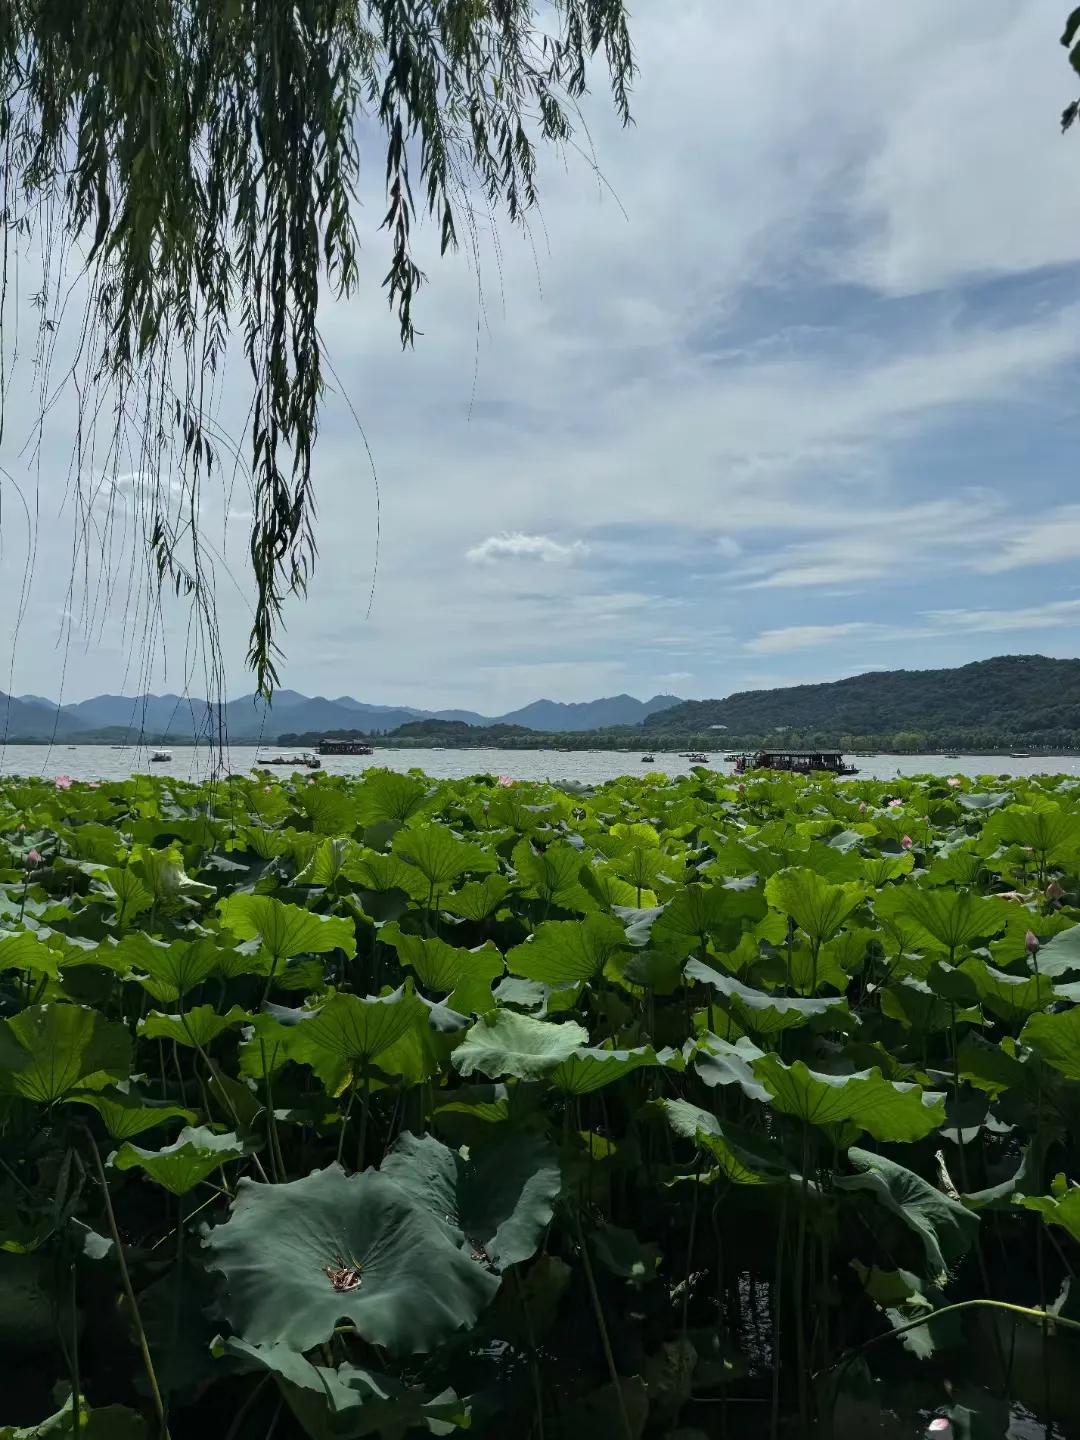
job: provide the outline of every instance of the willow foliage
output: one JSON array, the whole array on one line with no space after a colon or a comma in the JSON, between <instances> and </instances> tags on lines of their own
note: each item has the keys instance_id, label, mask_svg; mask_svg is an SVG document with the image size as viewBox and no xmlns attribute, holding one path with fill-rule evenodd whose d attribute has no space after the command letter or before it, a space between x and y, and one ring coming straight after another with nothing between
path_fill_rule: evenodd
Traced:
<instances>
[{"instance_id":1,"label":"willow foliage","mask_svg":"<svg viewBox=\"0 0 1080 1440\"><path fill-rule=\"evenodd\" d=\"M471 223L474 191L518 221L537 200L537 147L568 142L591 55L603 52L618 112L626 123L633 62L623 0L145 0L6 0L0 7L0 139L5 291L12 247L61 248L87 270L90 296L80 352L83 376L112 387L115 415L136 419L144 468L156 475L175 456L184 500L176 517L157 504L145 528L158 579L197 597L205 590L198 545L199 492L229 441L214 424L208 397L237 330L250 373L249 441L253 499L250 551L257 595L249 658L264 691L275 684L276 636L284 596L304 590L315 558L312 458L328 364L316 321L320 299L348 295L359 281L359 249L353 209L362 183L385 185L388 264L382 283L405 345L414 341L414 301L423 281L410 241L415 220L425 210L437 224L444 253ZM360 162L372 137L385 147L385 172L367 176ZM42 296L43 331L52 323Z\"/></svg>"}]
</instances>

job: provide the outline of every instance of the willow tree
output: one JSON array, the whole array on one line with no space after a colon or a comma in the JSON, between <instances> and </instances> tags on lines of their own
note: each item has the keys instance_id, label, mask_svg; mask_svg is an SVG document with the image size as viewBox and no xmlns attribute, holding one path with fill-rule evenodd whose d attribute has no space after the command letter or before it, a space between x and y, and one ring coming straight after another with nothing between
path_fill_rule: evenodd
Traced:
<instances>
[{"instance_id":1,"label":"willow tree","mask_svg":"<svg viewBox=\"0 0 1080 1440\"><path fill-rule=\"evenodd\" d=\"M437 226L443 253L456 247L478 201L520 222L537 200L537 151L570 142L590 60L599 53L607 70L617 111L626 124L633 63L624 0L51 0L0 0L0 141L4 292L12 253L34 246L44 257L45 289L64 285L50 255L74 256L88 298L73 376L108 387L110 416L137 419L142 466L174 465L184 502L175 515L154 503L145 537L157 583L198 595L202 584L198 546L200 490L228 442L215 425L206 397L232 346L242 346L251 393L243 463L250 466L253 507L249 549L256 593L249 656L261 690L273 689L283 599L305 589L316 555L312 464L328 364L317 321L319 300L349 295L362 280L354 207L365 187L379 191L388 256L369 281L382 284L404 346L413 344L416 298L424 279L411 247L415 221L426 216ZM373 134L386 161L364 174L360 158ZM39 296L43 351L48 347L49 296Z\"/></svg>"}]
</instances>

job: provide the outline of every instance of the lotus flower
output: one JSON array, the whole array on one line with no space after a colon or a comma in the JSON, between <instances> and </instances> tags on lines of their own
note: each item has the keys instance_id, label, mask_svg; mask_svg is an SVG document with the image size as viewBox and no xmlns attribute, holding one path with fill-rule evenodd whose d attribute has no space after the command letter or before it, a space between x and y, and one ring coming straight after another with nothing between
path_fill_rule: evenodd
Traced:
<instances>
[{"instance_id":1,"label":"lotus flower","mask_svg":"<svg viewBox=\"0 0 1080 1440\"><path fill-rule=\"evenodd\" d=\"M1051 901L1058 901L1062 899L1065 893L1063 888L1057 880L1052 880L1047 886L1045 892L1046 898Z\"/></svg>"},{"instance_id":2,"label":"lotus flower","mask_svg":"<svg viewBox=\"0 0 1080 1440\"><path fill-rule=\"evenodd\" d=\"M902 838L900 843L905 850L910 850L914 844L911 836L905 834Z\"/></svg>"},{"instance_id":3,"label":"lotus flower","mask_svg":"<svg viewBox=\"0 0 1080 1440\"><path fill-rule=\"evenodd\" d=\"M1025 947L1028 953L1034 955L1040 947L1038 937L1029 929L1025 935Z\"/></svg>"},{"instance_id":4,"label":"lotus flower","mask_svg":"<svg viewBox=\"0 0 1080 1440\"><path fill-rule=\"evenodd\" d=\"M68 775L63 774L55 776L55 782L56 788L63 790L70 789L73 783L72 778Z\"/></svg>"},{"instance_id":5,"label":"lotus flower","mask_svg":"<svg viewBox=\"0 0 1080 1440\"><path fill-rule=\"evenodd\" d=\"M860 801L859 803L858 810L860 814L865 814L867 810L867 806L865 801Z\"/></svg>"},{"instance_id":6,"label":"lotus flower","mask_svg":"<svg viewBox=\"0 0 1080 1440\"><path fill-rule=\"evenodd\" d=\"M898 798L894 798L888 801L888 809L895 809L901 807L903 803L902 799Z\"/></svg>"},{"instance_id":7,"label":"lotus flower","mask_svg":"<svg viewBox=\"0 0 1080 1440\"><path fill-rule=\"evenodd\" d=\"M503 774L499 776L497 782L498 786L507 787L512 786L514 782L511 776Z\"/></svg>"},{"instance_id":8,"label":"lotus flower","mask_svg":"<svg viewBox=\"0 0 1080 1440\"><path fill-rule=\"evenodd\" d=\"M959 777L948 777L947 784L951 787L957 788L961 786L962 782Z\"/></svg>"},{"instance_id":9,"label":"lotus flower","mask_svg":"<svg viewBox=\"0 0 1080 1440\"><path fill-rule=\"evenodd\" d=\"M35 865L42 863L42 857L40 853L36 848L32 848L27 855L27 859L28 863Z\"/></svg>"}]
</instances>

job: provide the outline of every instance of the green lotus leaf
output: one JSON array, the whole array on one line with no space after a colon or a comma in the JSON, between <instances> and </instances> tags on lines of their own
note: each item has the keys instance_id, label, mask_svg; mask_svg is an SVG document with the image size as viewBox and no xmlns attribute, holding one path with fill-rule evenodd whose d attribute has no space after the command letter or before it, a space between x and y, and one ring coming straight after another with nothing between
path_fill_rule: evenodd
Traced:
<instances>
[{"instance_id":1,"label":"green lotus leaf","mask_svg":"<svg viewBox=\"0 0 1080 1440\"><path fill-rule=\"evenodd\" d=\"M914 857L910 850L897 855L890 854L863 858L861 862L861 874L868 884L875 888L880 888L892 881L910 873L914 866Z\"/></svg>"},{"instance_id":2,"label":"green lotus leaf","mask_svg":"<svg viewBox=\"0 0 1080 1440\"><path fill-rule=\"evenodd\" d=\"M43 1421L29 1426L0 1426L0 1440L146 1440L148 1432L143 1417L133 1410L121 1405L109 1405L91 1408L81 1395L77 1402L77 1426L70 1396L61 1409Z\"/></svg>"},{"instance_id":3,"label":"green lotus leaf","mask_svg":"<svg viewBox=\"0 0 1080 1440\"><path fill-rule=\"evenodd\" d=\"M923 1245L932 1279L941 1276L975 1244L979 1229L979 1217L914 1172L890 1159L859 1148L852 1148L847 1154L858 1173L848 1176L836 1176L834 1182L840 1190L866 1192L916 1234Z\"/></svg>"},{"instance_id":4,"label":"green lotus leaf","mask_svg":"<svg viewBox=\"0 0 1080 1440\"><path fill-rule=\"evenodd\" d=\"M693 1058L694 1068L700 1079L710 1088L737 1084L748 1098L760 1102L770 1102L771 1094L764 1084L754 1076L753 1064L765 1053L745 1035L732 1043L711 1033L703 1036Z\"/></svg>"},{"instance_id":5,"label":"green lotus leaf","mask_svg":"<svg viewBox=\"0 0 1080 1440\"><path fill-rule=\"evenodd\" d=\"M301 1179L273 1186L240 1179L229 1220L211 1229L205 1242L209 1266L224 1276L222 1309L235 1333L252 1346L284 1345L300 1353L326 1342L342 1319L353 1325L361 1339L396 1354L425 1353L475 1322L498 1288L500 1279L462 1250L442 1223L383 1173L368 1170L348 1178L336 1164Z\"/></svg>"},{"instance_id":6,"label":"green lotus leaf","mask_svg":"<svg viewBox=\"0 0 1080 1440\"><path fill-rule=\"evenodd\" d=\"M438 937L428 939L402 932L396 923L391 922L381 928L378 938L396 949L400 963L412 969L421 985L430 990L448 995L447 1003L451 1009L467 1014L493 1008L491 984L505 973L505 965L502 954L490 941L472 950L451 946Z\"/></svg>"},{"instance_id":7,"label":"green lotus leaf","mask_svg":"<svg viewBox=\"0 0 1080 1440\"><path fill-rule=\"evenodd\" d=\"M346 836L357 826L359 815L357 804L352 797L332 784L324 782L311 787L304 787L298 790L295 804L309 816L313 833L330 836Z\"/></svg>"},{"instance_id":8,"label":"green lotus leaf","mask_svg":"<svg viewBox=\"0 0 1080 1440\"><path fill-rule=\"evenodd\" d=\"M880 992L880 1012L918 1034L928 1035L947 1030L952 1023L953 1007L949 1000L936 993L929 983L902 974Z\"/></svg>"},{"instance_id":9,"label":"green lotus leaf","mask_svg":"<svg viewBox=\"0 0 1080 1440\"><path fill-rule=\"evenodd\" d=\"M901 885L880 893L875 899L875 912L880 920L900 924L915 943L954 954L971 946L974 941L988 938L1007 927L1010 911L1008 902L950 889L920 889L910 885Z\"/></svg>"},{"instance_id":10,"label":"green lotus leaf","mask_svg":"<svg viewBox=\"0 0 1080 1440\"><path fill-rule=\"evenodd\" d=\"M582 889L605 910L617 911L622 908L636 908L639 900L642 906L655 906L656 894L652 889L636 887L621 877L611 865L594 859L588 864L582 866L579 877Z\"/></svg>"},{"instance_id":11,"label":"green lotus leaf","mask_svg":"<svg viewBox=\"0 0 1080 1440\"><path fill-rule=\"evenodd\" d=\"M349 1066L366 1065L389 1050L411 1032L420 1030L427 1023L427 1009L413 991L410 980L401 987L386 996L362 998L352 994L340 993L333 996L298 1027L289 1045L292 1058L304 1061L315 1052L321 1052Z\"/></svg>"},{"instance_id":12,"label":"green lotus leaf","mask_svg":"<svg viewBox=\"0 0 1080 1440\"><path fill-rule=\"evenodd\" d=\"M1037 956L1038 971L1042 976L1056 977L1073 971L1080 972L1080 925L1075 925L1056 934L1044 945L1040 947Z\"/></svg>"},{"instance_id":13,"label":"green lotus leaf","mask_svg":"<svg viewBox=\"0 0 1080 1440\"><path fill-rule=\"evenodd\" d=\"M692 1140L715 1159L722 1174L734 1184L755 1185L783 1183L792 1177L792 1172L781 1151L759 1136L750 1134L720 1120L710 1112L685 1101L665 1099L659 1102L674 1133L684 1138Z\"/></svg>"},{"instance_id":14,"label":"green lotus leaf","mask_svg":"<svg viewBox=\"0 0 1080 1440\"><path fill-rule=\"evenodd\" d=\"M415 900L426 901L429 892L427 883L417 870L395 854L383 854L373 850L364 850L349 866L349 878L359 885L364 891L384 895L394 891L400 891Z\"/></svg>"},{"instance_id":15,"label":"green lotus leaf","mask_svg":"<svg viewBox=\"0 0 1080 1440\"><path fill-rule=\"evenodd\" d=\"M1031 1015L1020 1034L1021 1043L1029 1046L1048 1064L1071 1080L1080 1080L1080 1005L1064 1011Z\"/></svg>"},{"instance_id":16,"label":"green lotus leaf","mask_svg":"<svg viewBox=\"0 0 1080 1440\"><path fill-rule=\"evenodd\" d=\"M790 917L814 945L820 945L837 933L848 917L865 899L864 887L858 882L832 884L813 870L801 867L793 867L778 871L766 880L765 895L770 905Z\"/></svg>"},{"instance_id":17,"label":"green lotus leaf","mask_svg":"<svg viewBox=\"0 0 1080 1440\"><path fill-rule=\"evenodd\" d=\"M753 1075L769 1090L773 1107L817 1126L850 1125L880 1141L908 1142L920 1139L941 1127L945 1119L944 1097L934 1092L924 1092L918 1084L886 1081L877 1068L839 1076L810 1070L801 1060L788 1066L775 1054L767 1054L752 1062Z\"/></svg>"},{"instance_id":18,"label":"green lotus leaf","mask_svg":"<svg viewBox=\"0 0 1080 1440\"><path fill-rule=\"evenodd\" d=\"M554 1022L538 1020L506 1009L479 1018L453 1053L452 1064L463 1076L479 1073L495 1079L507 1076L523 1079L536 1079L546 1074L588 1043L588 1032L575 1021Z\"/></svg>"},{"instance_id":19,"label":"green lotus leaf","mask_svg":"<svg viewBox=\"0 0 1080 1440\"><path fill-rule=\"evenodd\" d=\"M525 895L539 899L546 906L554 906L586 912L592 908L592 900L583 889L580 879L584 863L583 853L565 841L557 841L538 851L528 840L523 839L513 849L513 861L519 885Z\"/></svg>"},{"instance_id":20,"label":"green lotus leaf","mask_svg":"<svg viewBox=\"0 0 1080 1440\"><path fill-rule=\"evenodd\" d=\"M141 1169L155 1182L176 1196L185 1194L226 1163L244 1157L250 1148L234 1134L217 1134L205 1127L185 1127L173 1143L157 1150L144 1149L126 1141L110 1158L110 1165L117 1170Z\"/></svg>"},{"instance_id":21,"label":"green lotus leaf","mask_svg":"<svg viewBox=\"0 0 1080 1440\"><path fill-rule=\"evenodd\" d=\"M266 895L234 894L219 901L218 909L223 927L242 940L258 939L275 964L302 954L324 954L340 949L352 958L357 953L353 923L347 919L323 916Z\"/></svg>"},{"instance_id":22,"label":"green lotus leaf","mask_svg":"<svg viewBox=\"0 0 1080 1440\"><path fill-rule=\"evenodd\" d=\"M510 892L511 886L507 877L497 872L486 875L483 880L469 882L458 890L442 897L440 904L442 910L470 921L480 922L494 914Z\"/></svg>"},{"instance_id":23,"label":"green lotus leaf","mask_svg":"<svg viewBox=\"0 0 1080 1440\"><path fill-rule=\"evenodd\" d=\"M145 845L136 845L131 852L130 871L141 880L157 904L166 904L182 897L205 897L213 894L213 888L193 880L186 873L183 867L183 857L178 846L171 846L164 849L155 849Z\"/></svg>"},{"instance_id":24,"label":"green lotus leaf","mask_svg":"<svg viewBox=\"0 0 1080 1440\"><path fill-rule=\"evenodd\" d=\"M1013 1089L1019 1092L1033 1084L1032 1067L1023 1064L1008 1047L1014 1047L1015 1043L1009 1038L1000 1044L989 1042L974 1032L970 1032L961 1039L957 1053L957 1062L960 1078L972 1086L989 1094L992 1100Z\"/></svg>"},{"instance_id":25,"label":"green lotus leaf","mask_svg":"<svg viewBox=\"0 0 1080 1440\"><path fill-rule=\"evenodd\" d=\"M744 926L762 920L767 909L764 897L757 889L735 889L719 883L707 886L694 883L679 890L664 908L663 913L653 922L650 939L653 946L685 957L696 949L704 950L710 936L723 937L723 948L733 948Z\"/></svg>"},{"instance_id":26,"label":"green lotus leaf","mask_svg":"<svg viewBox=\"0 0 1080 1440\"><path fill-rule=\"evenodd\" d=\"M194 1125L196 1118L195 1113L183 1107L166 1102L146 1098L137 1092L131 1081L124 1081L117 1085L101 1091L74 1091L66 1096L66 1103L86 1105L98 1112L109 1136L116 1141L128 1139L172 1120L183 1119L186 1125Z\"/></svg>"},{"instance_id":27,"label":"green lotus leaf","mask_svg":"<svg viewBox=\"0 0 1080 1440\"><path fill-rule=\"evenodd\" d=\"M978 957L969 957L958 968L960 973L972 981L978 1001L985 1011L1010 1025L1021 1025L1029 1016L1040 1010L1054 998L1053 981L1040 974L1014 975L997 969Z\"/></svg>"},{"instance_id":28,"label":"green lotus leaf","mask_svg":"<svg viewBox=\"0 0 1080 1440\"><path fill-rule=\"evenodd\" d=\"M90 1008L72 1004L33 1005L0 1023L0 1091L51 1105L76 1089L102 1089L129 1076L131 1065L131 1040L125 1026Z\"/></svg>"},{"instance_id":29,"label":"green lotus leaf","mask_svg":"<svg viewBox=\"0 0 1080 1440\"><path fill-rule=\"evenodd\" d=\"M1068 1184L1064 1175L1060 1173L1052 1184L1052 1194L1044 1196L1014 1196L1014 1202L1043 1215L1044 1219L1067 1230L1074 1240L1080 1241L1080 1185Z\"/></svg>"},{"instance_id":30,"label":"green lotus leaf","mask_svg":"<svg viewBox=\"0 0 1080 1440\"><path fill-rule=\"evenodd\" d=\"M95 882L113 904L118 923L122 926L128 924L137 916L152 908L155 903L155 896L132 870L119 867L113 867L100 872Z\"/></svg>"},{"instance_id":31,"label":"green lotus leaf","mask_svg":"<svg viewBox=\"0 0 1080 1440\"><path fill-rule=\"evenodd\" d=\"M742 1027L765 1035L807 1024L813 1019L831 1014L839 1015L848 1013L847 1000L842 996L827 998L794 998L776 995L749 987L731 976L721 974L700 960L690 960L685 969L686 976L704 983L724 997Z\"/></svg>"},{"instance_id":32,"label":"green lotus leaf","mask_svg":"<svg viewBox=\"0 0 1080 1440\"><path fill-rule=\"evenodd\" d=\"M402 824L423 809L430 791L430 784L412 775L400 774L386 770L373 770L366 773L362 782L354 792L360 823L369 826L384 821L390 821Z\"/></svg>"},{"instance_id":33,"label":"green lotus leaf","mask_svg":"<svg viewBox=\"0 0 1080 1440\"><path fill-rule=\"evenodd\" d=\"M550 921L542 923L525 943L510 950L507 955L507 966L512 973L550 985L587 981L595 977L611 957L627 945L624 930L618 920L596 912L579 921Z\"/></svg>"},{"instance_id":34,"label":"green lotus leaf","mask_svg":"<svg viewBox=\"0 0 1080 1440\"><path fill-rule=\"evenodd\" d=\"M333 886L339 877L345 874L351 879L357 878L351 871L361 860L363 852L358 843L347 836L331 834L316 845L310 856L295 877L295 884L326 888Z\"/></svg>"},{"instance_id":35,"label":"green lotus leaf","mask_svg":"<svg viewBox=\"0 0 1080 1440\"><path fill-rule=\"evenodd\" d=\"M983 840L988 846L1015 845L1031 850L1043 865L1052 865L1074 858L1080 850L1080 813L1064 810L1060 804L1047 800L1040 800L1032 805L1012 804L1001 810L990 819L983 832Z\"/></svg>"},{"instance_id":36,"label":"green lotus leaf","mask_svg":"<svg viewBox=\"0 0 1080 1440\"><path fill-rule=\"evenodd\" d=\"M404 1134L382 1163L381 1171L426 1210L470 1256L480 1255L498 1272L533 1257L552 1218L562 1182L558 1156L547 1140L535 1133L509 1131L466 1154L451 1149L433 1137Z\"/></svg>"},{"instance_id":37,"label":"green lotus leaf","mask_svg":"<svg viewBox=\"0 0 1080 1440\"><path fill-rule=\"evenodd\" d=\"M588 1242L598 1261L608 1272L638 1288L655 1278L661 1259L657 1246L651 1242L642 1242L634 1232L605 1222L589 1235Z\"/></svg>"},{"instance_id":38,"label":"green lotus leaf","mask_svg":"<svg viewBox=\"0 0 1080 1440\"><path fill-rule=\"evenodd\" d=\"M167 1014L152 1010L138 1024L138 1034L145 1039L168 1039L188 1048L207 1049L220 1034L229 1029L252 1022L252 1013L234 1005L224 1014L219 1014L211 1004L198 1006L179 1014Z\"/></svg>"},{"instance_id":39,"label":"green lotus leaf","mask_svg":"<svg viewBox=\"0 0 1080 1440\"><path fill-rule=\"evenodd\" d=\"M465 873L489 871L496 869L496 859L491 853L470 842L460 839L442 825L431 824L399 830L393 840L393 853L420 872L428 884L429 892L445 890Z\"/></svg>"},{"instance_id":40,"label":"green lotus leaf","mask_svg":"<svg viewBox=\"0 0 1080 1440\"><path fill-rule=\"evenodd\" d=\"M580 1095L594 1092L616 1081L632 1071L643 1068L654 1068L663 1062L651 1045L627 1049L581 1048L561 1062L550 1074L550 1082L555 1088L570 1094Z\"/></svg>"},{"instance_id":41,"label":"green lotus leaf","mask_svg":"<svg viewBox=\"0 0 1080 1440\"><path fill-rule=\"evenodd\" d=\"M17 970L58 978L60 955L33 931L22 931L14 934L5 934L0 940L0 971Z\"/></svg>"},{"instance_id":42,"label":"green lotus leaf","mask_svg":"<svg viewBox=\"0 0 1080 1440\"><path fill-rule=\"evenodd\" d=\"M116 956L125 962L138 982L159 1001L172 1002L181 998L206 980L220 964L221 952L213 942L205 938L192 941L176 941L169 943L156 940L144 933L136 932L126 936L117 943Z\"/></svg>"}]
</instances>

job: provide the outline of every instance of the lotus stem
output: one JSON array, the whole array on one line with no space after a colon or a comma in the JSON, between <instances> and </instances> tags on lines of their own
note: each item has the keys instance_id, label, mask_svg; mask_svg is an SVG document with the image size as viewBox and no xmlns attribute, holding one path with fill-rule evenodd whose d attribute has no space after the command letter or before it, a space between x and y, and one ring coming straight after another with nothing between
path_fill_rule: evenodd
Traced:
<instances>
[{"instance_id":1,"label":"lotus stem","mask_svg":"<svg viewBox=\"0 0 1080 1440\"><path fill-rule=\"evenodd\" d=\"M606 1322L590 1259L579 1212L575 1211L576 1225L587 1284L609 1375L615 1393L622 1426L626 1440L635 1440L626 1407L621 1378L616 1367Z\"/></svg>"}]
</instances>

